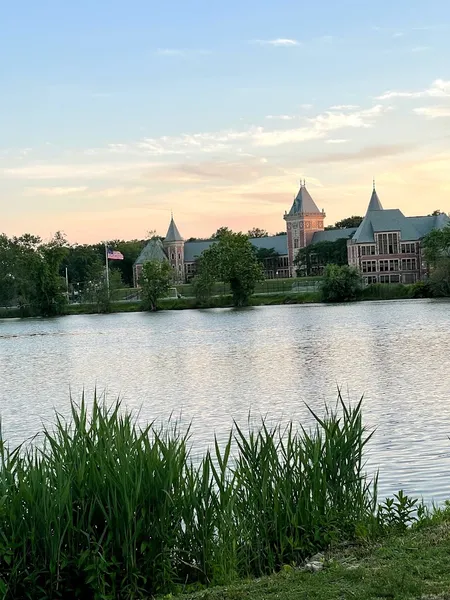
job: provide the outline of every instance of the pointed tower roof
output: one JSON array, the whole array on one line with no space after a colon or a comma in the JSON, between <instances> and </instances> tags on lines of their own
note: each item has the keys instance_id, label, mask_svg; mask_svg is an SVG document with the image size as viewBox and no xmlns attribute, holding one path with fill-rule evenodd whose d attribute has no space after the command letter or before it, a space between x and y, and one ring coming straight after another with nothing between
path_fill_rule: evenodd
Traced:
<instances>
[{"instance_id":1,"label":"pointed tower roof","mask_svg":"<svg viewBox=\"0 0 450 600\"><path fill-rule=\"evenodd\" d=\"M306 184L305 180L300 182L300 188L298 193L294 200L293 204L289 213L289 216L300 214L310 213L315 214L322 214L306 188Z\"/></svg>"},{"instance_id":2,"label":"pointed tower roof","mask_svg":"<svg viewBox=\"0 0 450 600\"><path fill-rule=\"evenodd\" d=\"M169 227L167 233L165 237L164 242L168 242L183 241L183 238L180 233L174 221L173 215L172 214Z\"/></svg>"},{"instance_id":3,"label":"pointed tower roof","mask_svg":"<svg viewBox=\"0 0 450 600\"><path fill-rule=\"evenodd\" d=\"M373 183L373 190L370 201L368 207L367 212L372 211L376 211L383 210L382 204L381 203L378 197L375 186L375 180Z\"/></svg>"}]
</instances>

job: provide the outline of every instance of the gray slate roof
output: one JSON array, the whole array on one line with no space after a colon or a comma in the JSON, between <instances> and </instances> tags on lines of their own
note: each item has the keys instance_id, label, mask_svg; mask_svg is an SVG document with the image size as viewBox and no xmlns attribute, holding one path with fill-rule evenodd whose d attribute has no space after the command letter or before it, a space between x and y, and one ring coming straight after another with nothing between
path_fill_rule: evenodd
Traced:
<instances>
[{"instance_id":1,"label":"gray slate roof","mask_svg":"<svg viewBox=\"0 0 450 600\"><path fill-rule=\"evenodd\" d=\"M165 239L166 242L183 241L183 239L174 221L173 217L172 215L170 223Z\"/></svg>"},{"instance_id":2,"label":"gray slate roof","mask_svg":"<svg viewBox=\"0 0 450 600\"><path fill-rule=\"evenodd\" d=\"M143 249L134 264L139 265L143 264L146 262L155 260L160 262L168 260L168 258L164 250L163 245L159 238L151 239Z\"/></svg>"},{"instance_id":3,"label":"gray slate roof","mask_svg":"<svg viewBox=\"0 0 450 600\"><path fill-rule=\"evenodd\" d=\"M334 242L339 239L346 238L346 239L351 238L354 233L356 232L357 228L345 228L343 229L339 229L320 231L315 232L312 239L312 243L325 242Z\"/></svg>"},{"instance_id":4,"label":"gray slate roof","mask_svg":"<svg viewBox=\"0 0 450 600\"><path fill-rule=\"evenodd\" d=\"M368 207L367 212L372 211L379 210L383 210L383 208L376 191L374 187Z\"/></svg>"},{"instance_id":5,"label":"gray slate roof","mask_svg":"<svg viewBox=\"0 0 450 600\"><path fill-rule=\"evenodd\" d=\"M288 255L287 242L287 235L279 235L277 236L269 236L260 238L256 238L250 239L253 246L259 249L262 248L268 249L272 249L280 255Z\"/></svg>"},{"instance_id":6,"label":"gray slate roof","mask_svg":"<svg viewBox=\"0 0 450 600\"><path fill-rule=\"evenodd\" d=\"M413 241L418 240L423 237L415 225L412 219L405 217L399 209L391 209L387 210L369 210L361 224L358 228L352 239L357 243L373 243L375 240L374 234L378 232L392 232L396 231L400 232L400 236L403 241Z\"/></svg>"},{"instance_id":7,"label":"gray slate roof","mask_svg":"<svg viewBox=\"0 0 450 600\"><path fill-rule=\"evenodd\" d=\"M322 214L309 193L306 188L305 184L301 183L299 191L295 199L289 212L289 217L297 214L311 213L316 214Z\"/></svg>"},{"instance_id":8,"label":"gray slate roof","mask_svg":"<svg viewBox=\"0 0 450 600\"><path fill-rule=\"evenodd\" d=\"M446 225L450 223L450 219L445 213L441 213L443 214L432 216L412 217L408 217L408 221L409 219L422 236L424 236L434 229L443 229Z\"/></svg>"},{"instance_id":9,"label":"gray slate roof","mask_svg":"<svg viewBox=\"0 0 450 600\"><path fill-rule=\"evenodd\" d=\"M288 252L287 247L287 235L280 235L276 236L271 236L260 238L254 238L249 241L257 248L261 248L272 249L280 255L287 255ZM217 243L213 240L207 240L209 241L186 242L184 246L184 258L185 262L194 262L201 254L205 250L215 243Z\"/></svg>"}]
</instances>

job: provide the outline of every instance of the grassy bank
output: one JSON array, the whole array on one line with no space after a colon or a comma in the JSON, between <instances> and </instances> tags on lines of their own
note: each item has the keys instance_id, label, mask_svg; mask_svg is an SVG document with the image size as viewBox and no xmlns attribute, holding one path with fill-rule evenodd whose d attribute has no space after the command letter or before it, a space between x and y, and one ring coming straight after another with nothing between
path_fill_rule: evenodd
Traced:
<instances>
[{"instance_id":1,"label":"grassy bank","mask_svg":"<svg viewBox=\"0 0 450 600\"><path fill-rule=\"evenodd\" d=\"M336 412L327 411L324 419L315 416L316 426L309 432L293 422L285 429L267 427L263 420L258 429L241 429L236 425L223 447L213 441L212 450L194 463L190 460L188 436L174 426L138 428L131 415L95 402L90 412L83 403L73 408L71 425L58 418L56 428L45 432L45 447L10 451L2 441L0 448L0 590L5 598L19 600L27 598L143 599L149 596L225 584L266 575L285 569L285 565L300 565L309 555L346 542L374 539L410 524L416 504L402 495L396 504L377 505L376 486L363 472L363 450L370 437L363 426L360 405L351 408L340 401Z\"/></svg>"},{"instance_id":2,"label":"grassy bank","mask_svg":"<svg viewBox=\"0 0 450 600\"><path fill-rule=\"evenodd\" d=\"M184 600L371 600L377 599L406 600L450 600L450 510L437 515L424 526L410 530L400 535L389 535L375 544L364 544L324 554L323 570L317 573L286 567L276 575L226 587L213 588L184 597Z\"/></svg>"}]
</instances>

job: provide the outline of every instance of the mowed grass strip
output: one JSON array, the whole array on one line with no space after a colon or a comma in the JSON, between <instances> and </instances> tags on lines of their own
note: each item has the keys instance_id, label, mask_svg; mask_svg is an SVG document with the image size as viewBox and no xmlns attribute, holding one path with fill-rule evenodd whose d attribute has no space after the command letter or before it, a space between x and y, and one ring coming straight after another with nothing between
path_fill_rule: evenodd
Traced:
<instances>
[{"instance_id":1,"label":"mowed grass strip","mask_svg":"<svg viewBox=\"0 0 450 600\"><path fill-rule=\"evenodd\" d=\"M323 571L315 573L287 566L275 575L226 587L213 588L185 596L183 600L340 600L348 599L369 600L381 599L404 600L450 600L450 514L447 509L434 517L430 525L413 529L400 536L389 536L376 545L361 545L325 554Z\"/></svg>"}]
</instances>

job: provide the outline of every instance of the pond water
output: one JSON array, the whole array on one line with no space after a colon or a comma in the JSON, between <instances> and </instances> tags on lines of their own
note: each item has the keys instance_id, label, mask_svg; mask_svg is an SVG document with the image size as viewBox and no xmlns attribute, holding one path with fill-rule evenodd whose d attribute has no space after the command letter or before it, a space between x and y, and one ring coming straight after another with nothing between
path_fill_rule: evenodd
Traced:
<instances>
[{"instance_id":1,"label":"pond water","mask_svg":"<svg viewBox=\"0 0 450 600\"><path fill-rule=\"evenodd\" d=\"M28 439L53 421L54 409L67 416L70 392L76 400L84 389L90 398L94 390L107 391L110 401L121 395L126 406L138 410L141 422L181 415L182 423L192 422L193 451L200 453L212 442L215 431L221 439L228 431L233 419L245 425L250 410L253 416L265 415L271 421L294 419L306 425L312 422L305 403L322 415L325 402L334 403L338 384L354 403L364 394L364 420L369 427L377 427L367 453L369 473L380 467L380 492L387 495L400 489L436 502L450 497L450 301L414 300L349 304L260 307L240 310L226 309L63 317L58 319L0 320L0 411L4 438L14 445Z\"/></svg>"}]
</instances>

